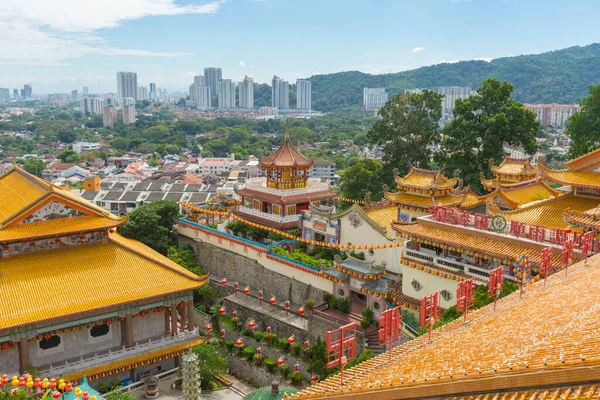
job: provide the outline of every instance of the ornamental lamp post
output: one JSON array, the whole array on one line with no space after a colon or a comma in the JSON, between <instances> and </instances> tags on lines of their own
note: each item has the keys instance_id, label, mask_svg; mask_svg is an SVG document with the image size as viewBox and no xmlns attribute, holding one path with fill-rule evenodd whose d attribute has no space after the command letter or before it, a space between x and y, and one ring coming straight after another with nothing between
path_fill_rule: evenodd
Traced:
<instances>
[{"instance_id":1,"label":"ornamental lamp post","mask_svg":"<svg viewBox=\"0 0 600 400\"><path fill-rule=\"evenodd\" d=\"M205 330L206 330L209 337L211 336L212 326L212 324L207 324L205 328Z\"/></svg>"},{"instance_id":2,"label":"ornamental lamp post","mask_svg":"<svg viewBox=\"0 0 600 400\"><path fill-rule=\"evenodd\" d=\"M272 306L272 311L274 311L274 306L276 303L276 299L273 295L269 301Z\"/></svg>"},{"instance_id":3,"label":"ornamental lamp post","mask_svg":"<svg viewBox=\"0 0 600 400\"><path fill-rule=\"evenodd\" d=\"M221 283L223 286L227 284L227 278L223 278L222 280L221 278Z\"/></svg>"},{"instance_id":4,"label":"ornamental lamp post","mask_svg":"<svg viewBox=\"0 0 600 400\"><path fill-rule=\"evenodd\" d=\"M259 290L258 292L259 306L262 307L263 294L262 290Z\"/></svg>"},{"instance_id":5,"label":"ornamental lamp post","mask_svg":"<svg viewBox=\"0 0 600 400\"><path fill-rule=\"evenodd\" d=\"M270 326L266 328L268 343L270 344L271 337L271 333L272 331Z\"/></svg>"},{"instance_id":6,"label":"ornamental lamp post","mask_svg":"<svg viewBox=\"0 0 600 400\"><path fill-rule=\"evenodd\" d=\"M238 315L237 311L233 311L232 314L232 321L234 325L235 328L237 328L238 316Z\"/></svg>"},{"instance_id":7,"label":"ornamental lamp post","mask_svg":"<svg viewBox=\"0 0 600 400\"><path fill-rule=\"evenodd\" d=\"M223 305L222 307L220 307L219 311L220 315L224 315L226 311L226 309Z\"/></svg>"},{"instance_id":8,"label":"ornamental lamp post","mask_svg":"<svg viewBox=\"0 0 600 400\"><path fill-rule=\"evenodd\" d=\"M237 297L238 290L239 286L238 282L234 282L233 286L235 295Z\"/></svg>"},{"instance_id":9,"label":"ornamental lamp post","mask_svg":"<svg viewBox=\"0 0 600 400\"><path fill-rule=\"evenodd\" d=\"M260 365L261 363L261 359L262 351L261 347L259 347L256 349L257 359L257 364Z\"/></svg>"},{"instance_id":10,"label":"ornamental lamp post","mask_svg":"<svg viewBox=\"0 0 600 400\"><path fill-rule=\"evenodd\" d=\"M253 334L253 330L255 326L255 321L253 320L251 320L248 324L249 331L251 335Z\"/></svg>"},{"instance_id":11,"label":"ornamental lamp post","mask_svg":"<svg viewBox=\"0 0 600 400\"><path fill-rule=\"evenodd\" d=\"M289 301L285 301L284 304L286 311L286 316L290 316L289 315L290 302Z\"/></svg>"},{"instance_id":12,"label":"ornamental lamp post","mask_svg":"<svg viewBox=\"0 0 600 400\"><path fill-rule=\"evenodd\" d=\"M307 341L309 340L305 341L303 345L304 345L306 358L308 359L309 357L309 341Z\"/></svg>"},{"instance_id":13,"label":"ornamental lamp post","mask_svg":"<svg viewBox=\"0 0 600 400\"><path fill-rule=\"evenodd\" d=\"M288 338L289 348L290 352L295 339L293 335Z\"/></svg>"},{"instance_id":14,"label":"ornamental lamp post","mask_svg":"<svg viewBox=\"0 0 600 400\"><path fill-rule=\"evenodd\" d=\"M241 348L243 344L243 342L241 338L238 338L238 340L236 340L235 344L238 348L238 353L241 353Z\"/></svg>"},{"instance_id":15,"label":"ornamental lamp post","mask_svg":"<svg viewBox=\"0 0 600 400\"><path fill-rule=\"evenodd\" d=\"M281 357L277 360L277 364L280 366L284 364L284 359L285 358Z\"/></svg>"},{"instance_id":16,"label":"ornamental lamp post","mask_svg":"<svg viewBox=\"0 0 600 400\"><path fill-rule=\"evenodd\" d=\"M243 290L243 292L244 292L246 296L246 300L248 300L248 296L250 292L250 288L249 287L245 287Z\"/></svg>"},{"instance_id":17,"label":"ornamental lamp post","mask_svg":"<svg viewBox=\"0 0 600 400\"><path fill-rule=\"evenodd\" d=\"M298 314L301 316L303 316L305 312L305 311L304 307L300 307L298 310Z\"/></svg>"}]
</instances>

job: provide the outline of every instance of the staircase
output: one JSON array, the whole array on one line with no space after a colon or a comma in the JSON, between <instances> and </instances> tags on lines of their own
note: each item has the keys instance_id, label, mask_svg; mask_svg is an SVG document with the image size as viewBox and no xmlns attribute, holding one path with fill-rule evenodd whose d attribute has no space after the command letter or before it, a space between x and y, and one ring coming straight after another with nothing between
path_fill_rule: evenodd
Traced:
<instances>
[{"instance_id":1,"label":"staircase","mask_svg":"<svg viewBox=\"0 0 600 400\"><path fill-rule=\"evenodd\" d=\"M352 309L355 308L353 306L360 303L360 299L358 297L355 293L352 293L349 298L350 306L350 311L349 316L350 320L355 322L359 325L361 324L360 323L363 318L362 314L358 313Z\"/></svg>"},{"instance_id":2,"label":"staircase","mask_svg":"<svg viewBox=\"0 0 600 400\"><path fill-rule=\"evenodd\" d=\"M379 340L378 331L375 327L371 326L368 330L365 336L366 343L366 347L372 350L375 356L384 353L386 350L385 346L379 344Z\"/></svg>"}]
</instances>

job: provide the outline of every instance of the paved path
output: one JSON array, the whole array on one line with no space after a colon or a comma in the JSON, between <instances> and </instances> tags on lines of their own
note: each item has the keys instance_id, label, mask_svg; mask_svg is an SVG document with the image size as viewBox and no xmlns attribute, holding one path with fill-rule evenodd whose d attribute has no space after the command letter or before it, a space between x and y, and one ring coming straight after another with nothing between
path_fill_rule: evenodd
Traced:
<instances>
[{"instance_id":1,"label":"paved path","mask_svg":"<svg viewBox=\"0 0 600 400\"><path fill-rule=\"evenodd\" d=\"M233 383L233 387L210 392L202 392L201 398L209 400L240 400L255 389L231 376L227 376ZM158 400L178 400L182 399L182 394L180 390L171 388L171 386L178 377L174 376L159 382L159 394ZM136 396L136 400L145 400L144 394L145 392L143 388L130 392Z\"/></svg>"}]
</instances>

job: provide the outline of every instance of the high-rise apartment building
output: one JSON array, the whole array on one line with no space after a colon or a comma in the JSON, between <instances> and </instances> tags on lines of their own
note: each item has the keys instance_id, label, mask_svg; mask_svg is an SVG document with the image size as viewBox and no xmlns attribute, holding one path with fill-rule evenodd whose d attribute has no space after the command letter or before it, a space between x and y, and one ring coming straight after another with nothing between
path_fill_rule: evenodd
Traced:
<instances>
[{"instance_id":1,"label":"high-rise apartment building","mask_svg":"<svg viewBox=\"0 0 600 400\"><path fill-rule=\"evenodd\" d=\"M126 126L135 122L135 106L133 105L128 105L123 107L123 122Z\"/></svg>"},{"instance_id":2,"label":"high-rise apartment building","mask_svg":"<svg viewBox=\"0 0 600 400\"><path fill-rule=\"evenodd\" d=\"M218 86L218 107L221 109L231 109L235 108L235 87L230 79L224 79L219 81Z\"/></svg>"},{"instance_id":3,"label":"high-rise apartment building","mask_svg":"<svg viewBox=\"0 0 600 400\"><path fill-rule=\"evenodd\" d=\"M71 91L71 101L74 102L78 101L79 100L78 91L79 90L75 89Z\"/></svg>"},{"instance_id":4,"label":"high-rise apartment building","mask_svg":"<svg viewBox=\"0 0 600 400\"><path fill-rule=\"evenodd\" d=\"M578 105L558 104L554 103L552 104L524 104L524 107L532 111L536 114L536 119L545 125L549 126L560 127L560 128L565 127L568 119L580 110Z\"/></svg>"},{"instance_id":5,"label":"high-rise apartment building","mask_svg":"<svg viewBox=\"0 0 600 400\"><path fill-rule=\"evenodd\" d=\"M113 127L115 123L117 120L117 110L115 106L111 105L103 107L103 127Z\"/></svg>"},{"instance_id":6,"label":"high-rise apartment building","mask_svg":"<svg viewBox=\"0 0 600 400\"><path fill-rule=\"evenodd\" d=\"M18 89L13 89L13 97L15 101L19 100L19 93Z\"/></svg>"},{"instance_id":7,"label":"high-rise apartment building","mask_svg":"<svg viewBox=\"0 0 600 400\"><path fill-rule=\"evenodd\" d=\"M297 109L306 110L312 110L312 98L311 81L304 79L297 79L296 84L297 103L296 106Z\"/></svg>"},{"instance_id":8,"label":"high-rise apartment building","mask_svg":"<svg viewBox=\"0 0 600 400\"><path fill-rule=\"evenodd\" d=\"M22 99L26 99L32 97L32 87L33 86L25 84L27 85L24 85L23 89L21 89L21 97Z\"/></svg>"},{"instance_id":9,"label":"high-rise apartment building","mask_svg":"<svg viewBox=\"0 0 600 400\"><path fill-rule=\"evenodd\" d=\"M97 98L90 98L86 97L80 100L80 104L81 112L85 115L99 115L103 113L103 103L101 99Z\"/></svg>"},{"instance_id":10,"label":"high-rise apartment building","mask_svg":"<svg viewBox=\"0 0 600 400\"><path fill-rule=\"evenodd\" d=\"M149 86L149 98L151 101L156 99L156 84L154 83L150 83Z\"/></svg>"},{"instance_id":11,"label":"high-rise apartment building","mask_svg":"<svg viewBox=\"0 0 600 400\"><path fill-rule=\"evenodd\" d=\"M464 87L452 86L450 87L440 87L434 90L438 93L444 95L442 106L443 117L451 117L456 99L461 99L469 97L475 92L469 87Z\"/></svg>"},{"instance_id":12,"label":"high-rise apartment building","mask_svg":"<svg viewBox=\"0 0 600 400\"><path fill-rule=\"evenodd\" d=\"M138 86L138 96L137 100L141 101L146 100L148 100L148 91L146 87Z\"/></svg>"},{"instance_id":13,"label":"high-rise apartment building","mask_svg":"<svg viewBox=\"0 0 600 400\"><path fill-rule=\"evenodd\" d=\"M385 88L366 88L366 86L363 90L363 106L366 111L378 111L387 103L388 99L388 94Z\"/></svg>"},{"instance_id":14,"label":"high-rise apartment building","mask_svg":"<svg viewBox=\"0 0 600 400\"><path fill-rule=\"evenodd\" d=\"M189 88L190 100L195 108L201 110L205 110L211 108L211 101L210 88L205 85L205 79L203 75L199 75L194 77L194 82Z\"/></svg>"},{"instance_id":15,"label":"high-rise apartment building","mask_svg":"<svg viewBox=\"0 0 600 400\"><path fill-rule=\"evenodd\" d=\"M85 85L82 89L82 91L83 97L87 97L89 94L89 88L86 86Z\"/></svg>"},{"instance_id":16,"label":"high-rise apartment building","mask_svg":"<svg viewBox=\"0 0 600 400\"><path fill-rule=\"evenodd\" d=\"M138 93L137 92L138 85L137 84L137 73L131 72L117 72L116 76L117 80L117 89L119 102L122 104L122 99L128 97L137 100Z\"/></svg>"},{"instance_id":17,"label":"high-rise apartment building","mask_svg":"<svg viewBox=\"0 0 600 400\"><path fill-rule=\"evenodd\" d=\"M251 77L245 76L244 80L239 83L239 94L238 92L239 97L238 102L239 108L244 109L254 109L254 82Z\"/></svg>"},{"instance_id":18,"label":"high-rise apartment building","mask_svg":"<svg viewBox=\"0 0 600 400\"><path fill-rule=\"evenodd\" d=\"M272 107L276 107L279 109L289 109L289 83L276 76L274 76L272 80Z\"/></svg>"},{"instance_id":19,"label":"high-rise apartment building","mask_svg":"<svg viewBox=\"0 0 600 400\"><path fill-rule=\"evenodd\" d=\"M0 101L10 101L10 90L7 88L0 88Z\"/></svg>"},{"instance_id":20,"label":"high-rise apartment building","mask_svg":"<svg viewBox=\"0 0 600 400\"><path fill-rule=\"evenodd\" d=\"M221 68L213 67L204 68L204 77L206 86L210 87L210 92L213 97L217 96L218 94L219 81L223 80L222 79L222 72Z\"/></svg>"}]
</instances>

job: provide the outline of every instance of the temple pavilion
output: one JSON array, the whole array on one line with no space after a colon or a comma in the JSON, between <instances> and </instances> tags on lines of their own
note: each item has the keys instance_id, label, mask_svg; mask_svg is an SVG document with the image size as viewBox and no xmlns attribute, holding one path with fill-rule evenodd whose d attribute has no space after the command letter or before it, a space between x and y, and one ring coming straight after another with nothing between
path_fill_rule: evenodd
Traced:
<instances>
[{"instance_id":1,"label":"temple pavilion","mask_svg":"<svg viewBox=\"0 0 600 400\"><path fill-rule=\"evenodd\" d=\"M394 171L397 190L396 192L390 192L384 188L384 195L388 201L398 207L398 221L403 222L415 221L419 217L427 214L431 207L439 205L446 207L459 207L464 203L473 203L474 206L482 203L477 201L477 195L469 188L463 188L459 183L459 178L456 176L450 179L444 176L444 167L440 170L430 170L417 168L410 164L411 169L407 175L403 177L398 176L397 171Z\"/></svg>"},{"instance_id":2,"label":"temple pavilion","mask_svg":"<svg viewBox=\"0 0 600 400\"><path fill-rule=\"evenodd\" d=\"M197 276L139 242L119 235L115 229L127 221L127 217L118 217L66 190L61 189L15 166L0 178L0 302L4 305L0 310L0 364L8 375L23 373L33 366L45 376L59 376L72 381L80 381L84 375L91 381L120 379L136 381L154 373L174 368L180 355L191 346L204 342L194 327L193 292L207 283L208 276Z\"/></svg>"},{"instance_id":3,"label":"temple pavilion","mask_svg":"<svg viewBox=\"0 0 600 400\"><path fill-rule=\"evenodd\" d=\"M572 266L567 275L560 273L549 277L546 284L540 281L528 287L522 297L516 292L500 300L495 308L491 305L472 312L465 323L459 319L432 331L431 339L425 335L394 348L391 353L382 354L344 371L342 387L339 373L296 394L292 399L353 399L357 400L438 399L482 400L487 399L562 399L567 400L600 398L600 378L597 371L600 366L600 314L598 310L600 295L593 285L600 280L600 258L596 255L586 265L582 262Z\"/></svg>"},{"instance_id":4,"label":"temple pavilion","mask_svg":"<svg viewBox=\"0 0 600 400\"><path fill-rule=\"evenodd\" d=\"M490 160L490 166L493 175L493 179L485 179L482 174L481 181L484 188L491 193L479 198L482 202L491 198L501 209L515 209L532 202L550 199L560 196L560 192L552 188L542 180L539 177L535 168L531 163L529 157L525 158L515 158L505 156L501 164L497 166Z\"/></svg>"},{"instance_id":5,"label":"temple pavilion","mask_svg":"<svg viewBox=\"0 0 600 400\"><path fill-rule=\"evenodd\" d=\"M329 186L325 183L308 181L308 173L314 162L302 155L290 141L287 126L283 143L274 153L260 161L259 166L266 171L266 177L254 178L249 179L244 185L235 189L236 193L242 198L242 204L235 213L244 218L279 229L291 229L297 227L301 212L308 209L311 202L317 203L335 197L335 193L329 190Z\"/></svg>"}]
</instances>

